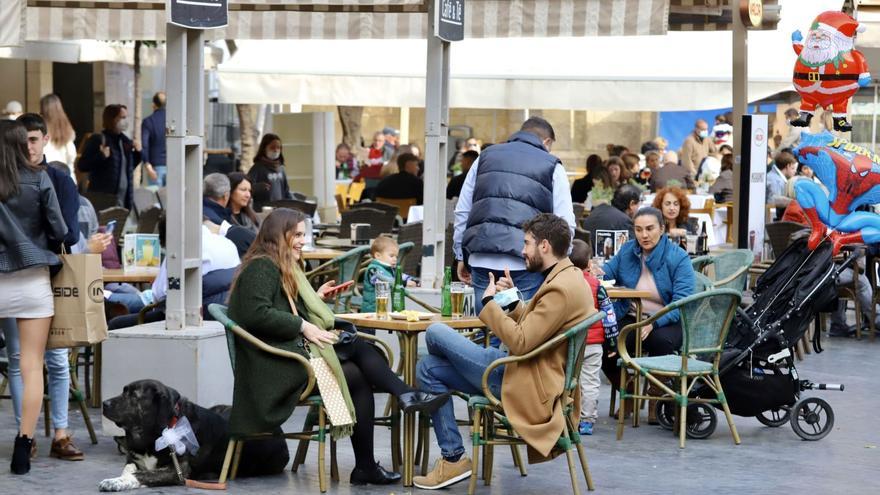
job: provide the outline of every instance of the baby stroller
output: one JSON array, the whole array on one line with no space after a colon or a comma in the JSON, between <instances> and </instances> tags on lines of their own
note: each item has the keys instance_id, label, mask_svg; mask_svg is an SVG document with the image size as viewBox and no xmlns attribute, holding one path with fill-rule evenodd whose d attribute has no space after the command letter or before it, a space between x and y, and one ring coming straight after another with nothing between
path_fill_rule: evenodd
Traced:
<instances>
[{"instance_id":1,"label":"baby stroller","mask_svg":"<svg viewBox=\"0 0 880 495\"><path fill-rule=\"evenodd\" d=\"M832 243L824 242L814 251L807 250L806 239L802 237L794 241L758 280L753 293L754 303L745 310L739 309L730 329L721 362L720 379L732 413L743 417L756 417L764 426L777 427L789 423L796 434L805 440L818 440L830 433L834 423L833 409L825 400L815 397L800 398L800 392L807 390L843 390L845 386L836 384L817 384L799 377L791 348L802 338L810 323L818 313L832 311L837 301L835 281L840 272L855 262L858 253L850 253L840 265L832 262ZM717 423L714 409L705 404L691 404L688 409L686 431L689 438L703 439L711 435ZM675 403L657 401L657 418L663 428L672 429L675 417ZM695 387L690 395L710 398L714 393L706 387ZM814 333L812 345L817 353L822 352L819 331Z\"/></svg>"}]
</instances>

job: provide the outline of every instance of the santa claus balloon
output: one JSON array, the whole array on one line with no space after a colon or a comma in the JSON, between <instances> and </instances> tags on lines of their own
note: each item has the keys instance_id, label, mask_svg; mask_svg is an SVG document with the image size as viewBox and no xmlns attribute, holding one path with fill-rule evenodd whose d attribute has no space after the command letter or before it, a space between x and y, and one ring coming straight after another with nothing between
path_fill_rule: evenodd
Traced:
<instances>
[{"instance_id":1,"label":"santa claus balloon","mask_svg":"<svg viewBox=\"0 0 880 495\"><path fill-rule=\"evenodd\" d=\"M857 21L845 13L834 11L827 11L816 17L805 40L799 29L792 34L793 49L798 56L794 69L793 83L802 100L798 119L792 121L792 125L802 127L808 126L817 108L832 109L834 131L851 132L852 126L846 119L848 102L858 89L869 84L871 79L867 64L862 54L853 48L855 33L864 31Z\"/></svg>"}]
</instances>

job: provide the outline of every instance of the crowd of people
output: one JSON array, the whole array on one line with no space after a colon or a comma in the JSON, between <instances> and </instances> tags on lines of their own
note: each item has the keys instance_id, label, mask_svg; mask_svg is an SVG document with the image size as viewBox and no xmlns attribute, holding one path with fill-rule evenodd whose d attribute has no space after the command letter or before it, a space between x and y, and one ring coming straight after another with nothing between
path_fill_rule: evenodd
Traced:
<instances>
[{"instance_id":1,"label":"crowd of people","mask_svg":"<svg viewBox=\"0 0 880 495\"><path fill-rule=\"evenodd\" d=\"M484 370L499 357L524 355L601 310L606 315L589 329L575 417L580 434L591 435L596 425L600 371L616 385L620 375L616 347L619 329L695 293L695 273L686 251L670 238L697 232L689 213L689 189L700 183L721 202L731 198L733 166L726 121L717 122L710 138L707 122L698 121L679 154L669 149L661 137L643 145L640 154L609 144L607 160L593 154L587 158L587 175L570 185L564 165L551 151L557 136L549 121L532 116L504 143L489 145L465 139L448 162L447 198L455 202L453 244L456 278L474 287L476 314L492 332L491 346L479 345L441 322L427 328L427 354L419 359L416 384L405 384L374 347L364 340L341 341L338 331L356 331L351 324L337 320L327 304L339 289L330 281L313 288L304 272L303 250L306 242L308 217L300 211L281 207L259 212L273 202L297 197L288 184L281 136L265 133L248 172L212 173L204 176L202 244L203 303L227 303L230 317L259 339L307 358L317 353L338 364L331 373L351 420L330 426L336 436L351 436L355 462L349 481L355 485L396 483L401 475L383 468L374 456L374 391L392 394L403 411L430 414L441 455L428 475L415 477L414 484L422 489L442 489L473 474L449 398L452 392L481 393ZM0 275L0 292L11 295L0 302L0 311L10 362L10 381L19 428L10 465L13 473L25 474L35 453L34 432L43 395L43 362L47 367L55 436L49 453L61 459L82 460L85 454L72 443L67 422L68 350L45 350L53 309L51 273L60 266L60 251L102 253L114 250L112 234L99 231L94 209L79 191L96 191L114 196L119 206L132 206L134 168L140 164L146 183L161 186L165 181L164 94L154 96L154 113L144 121L141 143L128 137L128 111L122 104L104 108L102 130L84 140L80 160L70 159L73 132L57 97L44 97L43 115L27 114L0 122ZM554 402L563 392L565 348L514 366L497 368L489 377L488 387L503 403L510 423L530 448L530 460L550 459L567 422ZM243 435L277 430L289 417L308 379L304 369L292 361L275 359L236 339L231 433ZM342 144L335 150L338 178L365 182L373 198L424 198L419 147L399 144L397 130L388 128L376 133L363 161L355 158L349 146ZM150 290L109 283L104 296L132 313L111 319L110 329L164 319L163 301L168 290L165 259ZM375 309L375 285L395 279L400 248L391 237L377 237L369 248L372 258L363 278L363 312ZM785 209L785 218L800 218L790 193L793 180L813 180L789 151L778 151L768 178L768 200ZM640 339L648 356L678 352L683 342L680 315L673 310L633 334L627 348ZM600 280L646 292L640 316L629 300L610 301ZM617 247L594 261L596 247L573 237L581 226L595 243L610 242ZM590 215L578 226L574 204L583 202ZM646 190L656 193L651 207L641 204ZM513 302L495 297L512 289L518 294ZM164 217L157 226L161 245L165 243ZM602 238L607 231L627 234L621 238ZM85 184L73 182L77 173L87 173Z\"/></svg>"}]
</instances>

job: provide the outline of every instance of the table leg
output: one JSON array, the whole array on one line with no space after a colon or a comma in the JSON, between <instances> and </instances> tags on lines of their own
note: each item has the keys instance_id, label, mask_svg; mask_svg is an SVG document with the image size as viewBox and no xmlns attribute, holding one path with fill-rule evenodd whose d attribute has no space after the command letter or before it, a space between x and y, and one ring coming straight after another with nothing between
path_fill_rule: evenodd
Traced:
<instances>
[{"instance_id":1,"label":"table leg","mask_svg":"<svg viewBox=\"0 0 880 495\"><path fill-rule=\"evenodd\" d=\"M639 427L640 405L640 399L634 398L633 401L633 427ZM642 353L642 342L640 336L640 330L637 330L635 341L635 357L641 357ZM635 299L634 303L636 311L636 323L642 322L642 304L641 299ZM635 373L634 380L634 386L633 390L636 395L641 393L641 382L639 373Z\"/></svg>"},{"instance_id":2,"label":"table leg","mask_svg":"<svg viewBox=\"0 0 880 495\"><path fill-rule=\"evenodd\" d=\"M416 417L414 413L403 413L403 472L402 474L404 486L412 486L414 471L414 442ZM418 333L412 332L402 332L403 337L402 342L403 346L401 359L404 359L403 376L404 382L414 387L416 380L416 370Z\"/></svg>"},{"instance_id":3,"label":"table leg","mask_svg":"<svg viewBox=\"0 0 880 495\"><path fill-rule=\"evenodd\" d=\"M91 396L91 407L101 407L102 403L101 391L102 381L102 343L96 343L94 351L93 382L92 384L93 388Z\"/></svg>"}]
</instances>

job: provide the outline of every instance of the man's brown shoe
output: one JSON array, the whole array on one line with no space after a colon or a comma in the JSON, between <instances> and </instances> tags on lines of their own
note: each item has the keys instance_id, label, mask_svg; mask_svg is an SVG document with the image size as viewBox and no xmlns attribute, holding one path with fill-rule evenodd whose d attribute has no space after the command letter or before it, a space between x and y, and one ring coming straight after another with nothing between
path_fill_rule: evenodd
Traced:
<instances>
[{"instance_id":1,"label":"man's brown shoe","mask_svg":"<svg viewBox=\"0 0 880 495\"><path fill-rule=\"evenodd\" d=\"M73 443L70 435L63 438L54 440L52 441L50 456L59 459L71 461L80 461L84 459L84 453Z\"/></svg>"},{"instance_id":2,"label":"man's brown shoe","mask_svg":"<svg viewBox=\"0 0 880 495\"><path fill-rule=\"evenodd\" d=\"M446 487L470 477L472 470L471 468L472 464L470 459L463 455L457 462L453 463L441 458L437 460L433 469L425 476L417 476L413 478L413 483L417 488L432 490Z\"/></svg>"}]
</instances>

